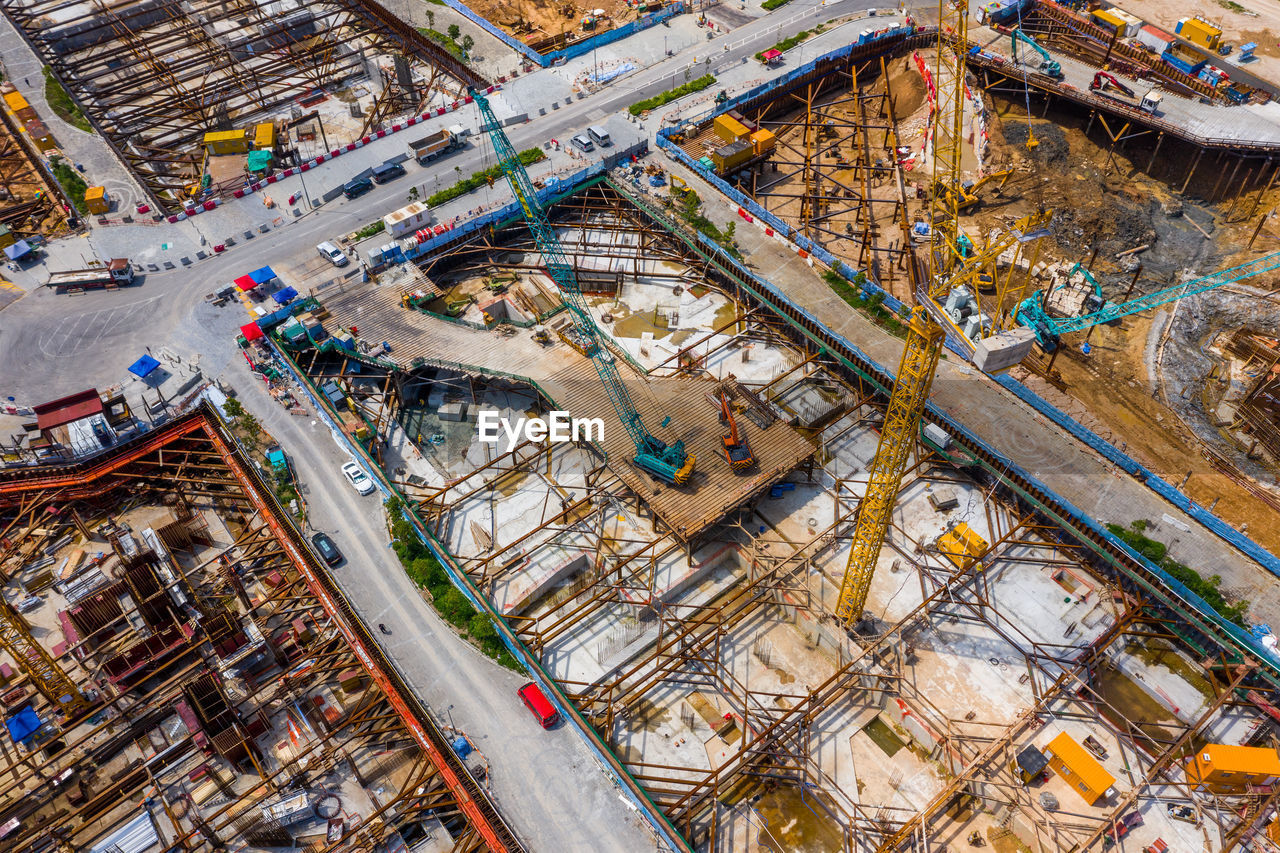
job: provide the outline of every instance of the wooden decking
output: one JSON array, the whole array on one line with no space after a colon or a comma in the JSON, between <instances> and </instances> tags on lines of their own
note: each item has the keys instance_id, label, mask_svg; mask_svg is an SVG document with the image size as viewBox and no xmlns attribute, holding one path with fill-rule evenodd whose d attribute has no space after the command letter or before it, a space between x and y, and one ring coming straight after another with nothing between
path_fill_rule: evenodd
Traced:
<instances>
[{"instance_id":1,"label":"wooden decking","mask_svg":"<svg viewBox=\"0 0 1280 853\"><path fill-rule=\"evenodd\" d=\"M405 371L422 364L450 367L474 374L515 376L536 385L555 407L575 417L601 417L606 422L602 444L610 470L623 480L675 535L690 541L725 517L730 511L763 492L811 457L816 448L780 420L763 429L744 417L738 421L759 464L743 475L732 472L721 451L722 428L716 411L705 399L716 383L704 378L644 378L626 365L619 366L648 428L665 441L681 439L698 460L692 482L679 488L660 483L631 463L634 446L618 419L591 362L562 343L546 348L533 341L527 329L507 338L497 332L472 329L401 308L399 289L354 283L339 291L319 295L330 315L330 328L357 327L362 338L391 344L389 359ZM666 430L658 427L667 415L672 419Z\"/></svg>"}]
</instances>

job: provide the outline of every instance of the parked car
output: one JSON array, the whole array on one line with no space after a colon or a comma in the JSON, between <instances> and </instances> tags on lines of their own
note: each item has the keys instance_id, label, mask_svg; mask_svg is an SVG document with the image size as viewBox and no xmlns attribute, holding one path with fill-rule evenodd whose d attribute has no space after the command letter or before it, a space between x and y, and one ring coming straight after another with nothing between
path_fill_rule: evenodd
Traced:
<instances>
[{"instance_id":1,"label":"parked car","mask_svg":"<svg viewBox=\"0 0 1280 853\"><path fill-rule=\"evenodd\" d=\"M594 145L590 138L583 134L577 134L571 140L574 146L584 152L589 152L594 149Z\"/></svg>"},{"instance_id":2,"label":"parked car","mask_svg":"<svg viewBox=\"0 0 1280 853\"><path fill-rule=\"evenodd\" d=\"M343 188L343 194L348 199L353 199L367 192L373 188L373 182L368 178L356 178L346 183Z\"/></svg>"},{"instance_id":3,"label":"parked car","mask_svg":"<svg viewBox=\"0 0 1280 853\"><path fill-rule=\"evenodd\" d=\"M518 696L544 729L549 729L556 725L560 719L558 711L549 701L535 682L529 682L518 690Z\"/></svg>"},{"instance_id":4,"label":"parked car","mask_svg":"<svg viewBox=\"0 0 1280 853\"><path fill-rule=\"evenodd\" d=\"M348 462L343 465L341 470L348 481L357 491L360 495L369 495L375 490L375 486L373 482L358 464L352 462Z\"/></svg>"},{"instance_id":5,"label":"parked car","mask_svg":"<svg viewBox=\"0 0 1280 853\"><path fill-rule=\"evenodd\" d=\"M375 182L379 184L383 184L406 174L404 166L398 163L386 162L374 168L372 173L372 177Z\"/></svg>"},{"instance_id":6,"label":"parked car","mask_svg":"<svg viewBox=\"0 0 1280 853\"><path fill-rule=\"evenodd\" d=\"M341 267L347 265L349 261L348 257L337 246L330 242L326 241L316 245L316 248L320 255L330 261L334 266Z\"/></svg>"},{"instance_id":7,"label":"parked car","mask_svg":"<svg viewBox=\"0 0 1280 853\"><path fill-rule=\"evenodd\" d=\"M343 556L340 551L328 535L322 532L313 535L311 539L313 545L324 561L330 566L335 566L343 561Z\"/></svg>"}]
</instances>

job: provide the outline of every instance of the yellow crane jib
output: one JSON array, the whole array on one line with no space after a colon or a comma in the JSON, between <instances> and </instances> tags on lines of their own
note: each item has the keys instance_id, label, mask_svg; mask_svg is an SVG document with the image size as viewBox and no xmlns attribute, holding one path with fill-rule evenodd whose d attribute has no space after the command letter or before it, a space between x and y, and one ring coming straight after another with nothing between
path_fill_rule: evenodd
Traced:
<instances>
[{"instance_id":1,"label":"yellow crane jib","mask_svg":"<svg viewBox=\"0 0 1280 853\"><path fill-rule=\"evenodd\" d=\"M943 329L920 307L915 307L908 323L906 343L863 499L860 505L848 564L840 593L836 616L846 623L861 618L881 547L911 451L916 442L916 433L928 396L944 338Z\"/></svg>"}]
</instances>

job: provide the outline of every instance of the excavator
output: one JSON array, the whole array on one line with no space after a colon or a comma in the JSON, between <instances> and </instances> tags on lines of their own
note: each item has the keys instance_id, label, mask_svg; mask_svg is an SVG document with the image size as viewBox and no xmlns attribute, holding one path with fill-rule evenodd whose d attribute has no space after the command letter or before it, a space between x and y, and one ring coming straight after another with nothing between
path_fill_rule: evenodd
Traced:
<instances>
[{"instance_id":1,"label":"excavator","mask_svg":"<svg viewBox=\"0 0 1280 853\"><path fill-rule=\"evenodd\" d=\"M1016 61L1018 52L1018 45L1020 41L1040 55L1041 59L1037 70L1052 78L1061 80L1064 76L1059 62L1053 60L1049 53L1031 37L1023 32L1020 28L1016 27L1012 30L1012 53ZM1026 65L1034 65L1029 61Z\"/></svg>"},{"instance_id":2,"label":"excavator","mask_svg":"<svg viewBox=\"0 0 1280 853\"><path fill-rule=\"evenodd\" d=\"M724 455L733 471L745 471L756 465L756 460L748 445L745 436L740 435L729 398L722 389L719 393L720 420L729 426L729 433L722 437Z\"/></svg>"},{"instance_id":3,"label":"excavator","mask_svg":"<svg viewBox=\"0 0 1280 853\"><path fill-rule=\"evenodd\" d=\"M955 186L940 182L935 192L948 194L956 193L957 197L953 202L959 211L964 211L976 205L981 201L980 190L988 184L997 182L996 189L1001 189L1013 173L1013 169L1005 169L988 174L975 182L965 183Z\"/></svg>"},{"instance_id":4,"label":"excavator","mask_svg":"<svg viewBox=\"0 0 1280 853\"><path fill-rule=\"evenodd\" d=\"M1145 112L1155 114L1162 99L1162 93L1155 89L1151 89L1139 100L1134 90L1120 81L1117 77L1105 71L1100 70L1095 75L1089 86L1089 92L1112 99L1131 107L1135 107Z\"/></svg>"}]
</instances>

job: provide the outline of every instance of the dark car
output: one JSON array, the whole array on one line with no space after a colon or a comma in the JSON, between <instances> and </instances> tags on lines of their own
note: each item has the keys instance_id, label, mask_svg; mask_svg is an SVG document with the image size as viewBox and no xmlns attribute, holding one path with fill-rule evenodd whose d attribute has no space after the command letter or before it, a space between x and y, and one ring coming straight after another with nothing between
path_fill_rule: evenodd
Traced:
<instances>
[{"instance_id":1,"label":"dark car","mask_svg":"<svg viewBox=\"0 0 1280 853\"><path fill-rule=\"evenodd\" d=\"M367 192L373 188L373 182L368 178L356 178L345 184L343 188L343 194L349 199L353 199Z\"/></svg>"},{"instance_id":2,"label":"dark car","mask_svg":"<svg viewBox=\"0 0 1280 853\"><path fill-rule=\"evenodd\" d=\"M343 561L343 556L332 540L324 532L314 534L311 541L317 551L325 562L331 566L335 566Z\"/></svg>"},{"instance_id":3,"label":"dark car","mask_svg":"<svg viewBox=\"0 0 1280 853\"><path fill-rule=\"evenodd\" d=\"M372 172L372 176L374 181L380 185L406 174L404 166L398 163L386 162L374 168Z\"/></svg>"}]
</instances>

